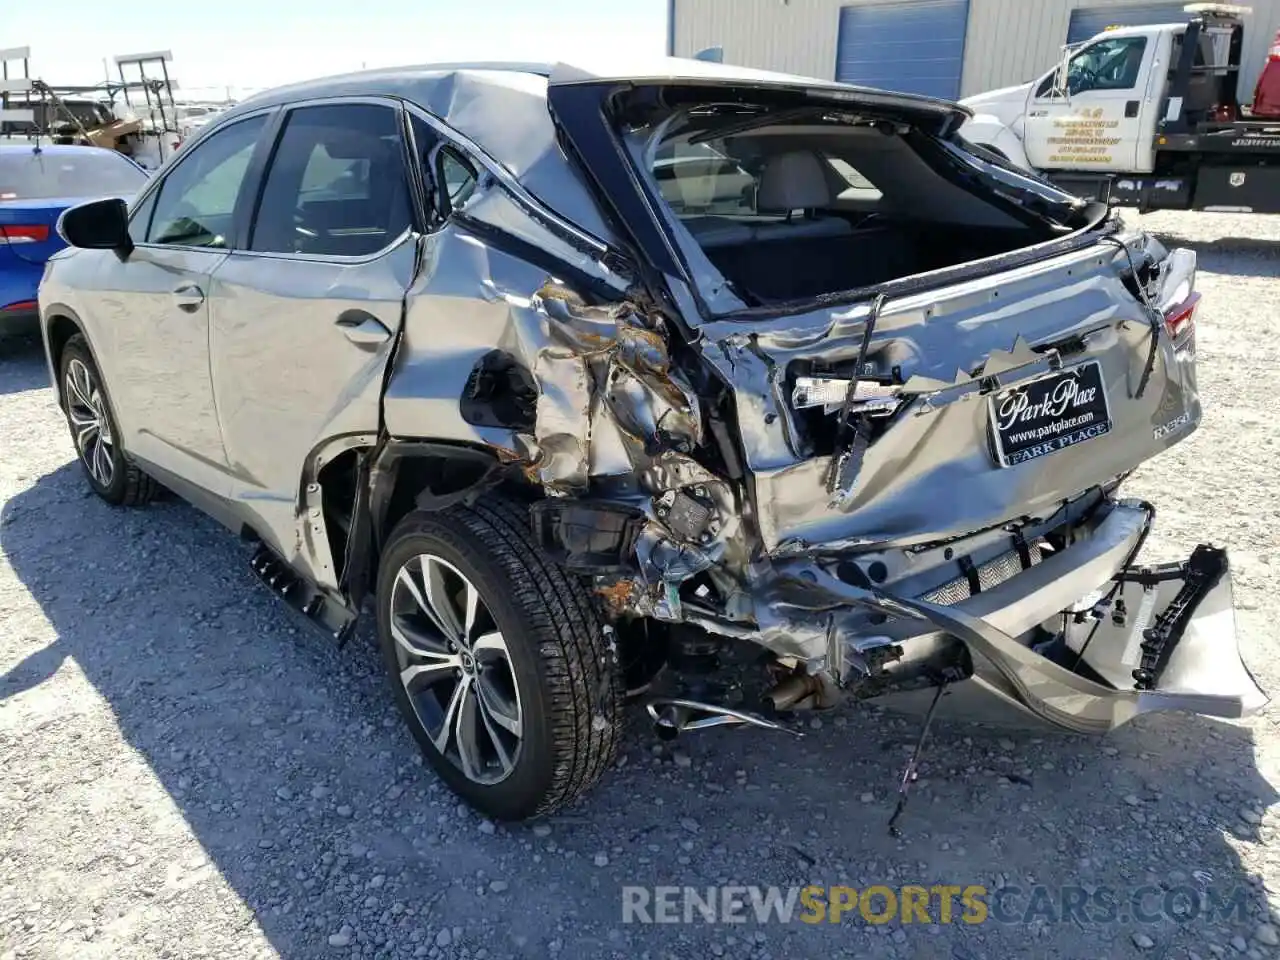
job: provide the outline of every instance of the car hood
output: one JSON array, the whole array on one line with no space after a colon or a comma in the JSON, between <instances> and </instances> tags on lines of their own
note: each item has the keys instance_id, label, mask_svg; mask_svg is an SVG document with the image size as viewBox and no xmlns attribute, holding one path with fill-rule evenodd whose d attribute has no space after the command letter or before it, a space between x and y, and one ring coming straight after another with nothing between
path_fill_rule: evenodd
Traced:
<instances>
[{"instance_id":1,"label":"car hood","mask_svg":"<svg viewBox=\"0 0 1280 960\"><path fill-rule=\"evenodd\" d=\"M1019 85L1001 88L963 99L960 103L974 115L981 114L995 115L1007 124L1011 122L1012 118L1023 111L1032 86L1031 82Z\"/></svg>"}]
</instances>

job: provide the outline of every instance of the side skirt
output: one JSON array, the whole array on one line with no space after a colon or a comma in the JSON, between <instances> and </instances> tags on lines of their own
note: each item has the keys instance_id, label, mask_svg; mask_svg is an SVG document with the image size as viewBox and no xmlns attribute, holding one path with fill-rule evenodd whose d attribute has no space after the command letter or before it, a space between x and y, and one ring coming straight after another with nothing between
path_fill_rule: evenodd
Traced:
<instances>
[{"instance_id":1,"label":"side skirt","mask_svg":"<svg viewBox=\"0 0 1280 960\"><path fill-rule=\"evenodd\" d=\"M277 596L314 626L323 631L342 647L354 631L357 616L354 610L321 590L308 580L297 573L266 545L259 545L250 562L251 568L261 581Z\"/></svg>"}]
</instances>

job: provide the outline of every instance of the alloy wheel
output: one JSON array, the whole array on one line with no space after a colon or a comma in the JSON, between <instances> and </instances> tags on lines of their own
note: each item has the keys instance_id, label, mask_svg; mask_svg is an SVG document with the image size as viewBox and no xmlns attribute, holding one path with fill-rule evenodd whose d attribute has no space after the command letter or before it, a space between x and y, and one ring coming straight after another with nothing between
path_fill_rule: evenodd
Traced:
<instances>
[{"instance_id":1,"label":"alloy wheel","mask_svg":"<svg viewBox=\"0 0 1280 960\"><path fill-rule=\"evenodd\" d=\"M67 366L65 385L67 401L67 415L71 425L76 450L93 480L102 488L110 487L115 471L115 442L101 389L93 372L80 359L71 359Z\"/></svg>"},{"instance_id":2,"label":"alloy wheel","mask_svg":"<svg viewBox=\"0 0 1280 960\"><path fill-rule=\"evenodd\" d=\"M521 702L508 647L488 605L468 578L447 561L430 553L410 558L399 570L392 587L390 629L395 645L400 681L434 749L476 784L491 785L508 778L517 763L523 735Z\"/></svg>"}]
</instances>

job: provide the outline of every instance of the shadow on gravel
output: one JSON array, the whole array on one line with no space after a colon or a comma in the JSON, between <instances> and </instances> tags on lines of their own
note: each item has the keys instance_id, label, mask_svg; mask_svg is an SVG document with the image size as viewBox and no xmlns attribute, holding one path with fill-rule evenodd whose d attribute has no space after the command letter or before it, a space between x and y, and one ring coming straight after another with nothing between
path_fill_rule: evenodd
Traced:
<instances>
[{"instance_id":1,"label":"shadow on gravel","mask_svg":"<svg viewBox=\"0 0 1280 960\"><path fill-rule=\"evenodd\" d=\"M1156 232L1156 236L1167 248L1186 247L1196 251L1200 268L1213 273L1232 276L1248 276L1268 278L1280 277L1280 240L1238 237L1225 237L1210 241L1200 238L1193 239L1169 232Z\"/></svg>"},{"instance_id":2,"label":"shadow on gravel","mask_svg":"<svg viewBox=\"0 0 1280 960\"><path fill-rule=\"evenodd\" d=\"M1256 769L1249 729L1190 717L1147 717L1102 741L942 726L931 743L900 840L886 833L896 779L917 724L862 708L825 714L803 740L742 732L714 732L656 752L639 721L624 761L584 803L542 828L486 825L457 804L424 769L393 708L368 635L340 652L296 622L251 579L243 546L187 506L169 501L141 511L115 511L88 496L75 465L67 465L10 500L0 513L0 547L55 629L58 640L0 678L0 698L30 697L67 656L113 709L122 736L149 764L221 875L248 905L279 956L293 960L332 955L470 957L631 957L971 957L1185 956L1254 932L1261 893L1231 843L1254 838L1261 811L1278 798ZM850 912L840 923L705 924L622 924L623 886L801 885L983 885L992 917L982 924L950 923L866 924ZM60 849L60 869L105 876L132 909L142 897L134 886L172 866L172 840L144 838L154 860L128 869L112 857L111 837L99 849ZM209 908L208 891L178 882L151 900L164 912ZM1205 889L1237 906L1239 916L1174 920ZM1129 915L1134 897L1153 922Z\"/></svg>"},{"instance_id":3,"label":"shadow on gravel","mask_svg":"<svg viewBox=\"0 0 1280 960\"><path fill-rule=\"evenodd\" d=\"M0 396L49 387L49 375L44 356L42 343L39 336L0 335Z\"/></svg>"}]
</instances>

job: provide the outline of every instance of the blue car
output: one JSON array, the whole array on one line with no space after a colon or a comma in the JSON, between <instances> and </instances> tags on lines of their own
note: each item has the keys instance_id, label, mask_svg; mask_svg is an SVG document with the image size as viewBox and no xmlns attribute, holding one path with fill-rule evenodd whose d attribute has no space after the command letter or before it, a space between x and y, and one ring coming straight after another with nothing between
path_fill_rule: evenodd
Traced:
<instances>
[{"instance_id":1,"label":"blue car","mask_svg":"<svg viewBox=\"0 0 1280 960\"><path fill-rule=\"evenodd\" d=\"M132 198L146 182L147 172L135 162L114 151L95 147L22 144L0 144L0 334L36 328L37 290L48 258L66 245L55 231L60 213L86 200L108 197Z\"/></svg>"}]
</instances>

